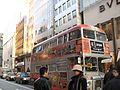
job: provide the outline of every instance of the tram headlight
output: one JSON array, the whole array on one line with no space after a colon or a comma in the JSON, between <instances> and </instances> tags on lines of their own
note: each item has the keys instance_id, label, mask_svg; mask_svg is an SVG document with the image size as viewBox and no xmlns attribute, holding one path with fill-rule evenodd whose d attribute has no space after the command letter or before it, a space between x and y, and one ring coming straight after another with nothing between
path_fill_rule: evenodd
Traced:
<instances>
[{"instance_id":1,"label":"tram headlight","mask_svg":"<svg viewBox=\"0 0 120 90\"><path fill-rule=\"evenodd\" d=\"M87 87L90 87L92 83L93 82L89 81L87 83Z\"/></svg>"}]
</instances>

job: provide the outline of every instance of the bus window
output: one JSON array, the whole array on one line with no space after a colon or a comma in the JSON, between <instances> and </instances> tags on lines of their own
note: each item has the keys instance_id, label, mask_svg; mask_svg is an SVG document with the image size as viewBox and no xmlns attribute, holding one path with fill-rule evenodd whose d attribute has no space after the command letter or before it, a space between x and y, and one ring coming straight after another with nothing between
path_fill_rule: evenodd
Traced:
<instances>
[{"instance_id":1,"label":"bus window","mask_svg":"<svg viewBox=\"0 0 120 90\"><path fill-rule=\"evenodd\" d=\"M36 70L34 71L39 72L39 69L42 67L40 66L36 66Z\"/></svg>"},{"instance_id":2,"label":"bus window","mask_svg":"<svg viewBox=\"0 0 120 90\"><path fill-rule=\"evenodd\" d=\"M61 72L59 71L63 72L61 71L67 71L67 67L66 63L68 62L64 61L62 62L58 62L57 65L57 71Z\"/></svg>"},{"instance_id":3,"label":"bus window","mask_svg":"<svg viewBox=\"0 0 120 90\"><path fill-rule=\"evenodd\" d=\"M86 71L97 71L97 58L93 57L86 57L85 59Z\"/></svg>"},{"instance_id":4,"label":"bus window","mask_svg":"<svg viewBox=\"0 0 120 90\"><path fill-rule=\"evenodd\" d=\"M53 47L57 45L57 39L55 39L51 41L51 46Z\"/></svg>"},{"instance_id":5,"label":"bus window","mask_svg":"<svg viewBox=\"0 0 120 90\"><path fill-rule=\"evenodd\" d=\"M49 67L49 71L51 72L55 72L56 70L56 64L50 64Z\"/></svg>"},{"instance_id":6,"label":"bus window","mask_svg":"<svg viewBox=\"0 0 120 90\"><path fill-rule=\"evenodd\" d=\"M33 49L33 53L37 53L41 51L42 50L42 46L38 46Z\"/></svg>"},{"instance_id":7,"label":"bus window","mask_svg":"<svg viewBox=\"0 0 120 90\"><path fill-rule=\"evenodd\" d=\"M69 41L75 39L80 38L81 37L81 33L79 29L72 31L69 33Z\"/></svg>"},{"instance_id":8,"label":"bus window","mask_svg":"<svg viewBox=\"0 0 120 90\"><path fill-rule=\"evenodd\" d=\"M68 42L67 41L67 34L65 34L64 37L64 43Z\"/></svg>"},{"instance_id":9,"label":"bus window","mask_svg":"<svg viewBox=\"0 0 120 90\"><path fill-rule=\"evenodd\" d=\"M63 36L59 36L61 37L58 37L58 45L63 43Z\"/></svg>"},{"instance_id":10,"label":"bus window","mask_svg":"<svg viewBox=\"0 0 120 90\"><path fill-rule=\"evenodd\" d=\"M97 40L106 41L106 35L105 34L100 32L96 32L96 34Z\"/></svg>"},{"instance_id":11,"label":"bus window","mask_svg":"<svg viewBox=\"0 0 120 90\"><path fill-rule=\"evenodd\" d=\"M43 46L43 48L44 50L48 48L49 44L47 43L46 42Z\"/></svg>"},{"instance_id":12,"label":"bus window","mask_svg":"<svg viewBox=\"0 0 120 90\"><path fill-rule=\"evenodd\" d=\"M85 29L83 29L83 34L84 38L95 39L95 35L94 31Z\"/></svg>"}]
</instances>

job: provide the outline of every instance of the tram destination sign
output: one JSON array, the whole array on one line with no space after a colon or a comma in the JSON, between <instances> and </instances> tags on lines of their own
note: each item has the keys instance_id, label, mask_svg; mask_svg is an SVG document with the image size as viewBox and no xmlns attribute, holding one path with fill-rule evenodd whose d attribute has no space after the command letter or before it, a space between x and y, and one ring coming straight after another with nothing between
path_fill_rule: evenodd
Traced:
<instances>
[{"instance_id":1,"label":"tram destination sign","mask_svg":"<svg viewBox=\"0 0 120 90\"><path fill-rule=\"evenodd\" d=\"M93 53L100 53L101 51L101 55L104 51L103 43L101 42L94 41L90 41L91 51Z\"/></svg>"}]
</instances>

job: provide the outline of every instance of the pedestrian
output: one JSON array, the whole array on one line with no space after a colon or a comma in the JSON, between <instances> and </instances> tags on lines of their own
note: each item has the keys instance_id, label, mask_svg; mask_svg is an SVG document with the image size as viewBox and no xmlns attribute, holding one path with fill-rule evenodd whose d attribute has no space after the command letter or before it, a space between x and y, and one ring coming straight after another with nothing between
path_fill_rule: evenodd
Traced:
<instances>
[{"instance_id":1,"label":"pedestrian","mask_svg":"<svg viewBox=\"0 0 120 90\"><path fill-rule=\"evenodd\" d=\"M114 66L115 65L111 64L108 72L105 74L103 84L104 82L104 85L109 81L114 78L112 71L114 67Z\"/></svg>"},{"instance_id":2,"label":"pedestrian","mask_svg":"<svg viewBox=\"0 0 120 90\"><path fill-rule=\"evenodd\" d=\"M120 90L120 67L117 67L113 68L113 72L112 70L114 77L114 78L106 83L106 84L103 90Z\"/></svg>"},{"instance_id":3,"label":"pedestrian","mask_svg":"<svg viewBox=\"0 0 120 90\"><path fill-rule=\"evenodd\" d=\"M71 78L71 79L68 85L68 90L87 90L87 81L84 77L83 75L82 66L78 64L74 65L74 66L72 70L72 72L73 70L75 75Z\"/></svg>"},{"instance_id":4,"label":"pedestrian","mask_svg":"<svg viewBox=\"0 0 120 90\"><path fill-rule=\"evenodd\" d=\"M40 78L37 79L34 83L34 90L51 90L50 84L48 76L48 68L44 67L41 67L39 71L40 73Z\"/></svg>"}]
</instances>

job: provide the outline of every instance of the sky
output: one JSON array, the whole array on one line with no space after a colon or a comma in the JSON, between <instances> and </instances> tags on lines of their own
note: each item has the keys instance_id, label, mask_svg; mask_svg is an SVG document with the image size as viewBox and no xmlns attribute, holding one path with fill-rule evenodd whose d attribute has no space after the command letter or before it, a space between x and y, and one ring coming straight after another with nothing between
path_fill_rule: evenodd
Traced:
<instances>
[{"instance_id":1,"label":"sky","mask_svg":"<svg viewBox=\"0 0 120 90\"><path fill-rule=\"evenodd\" d=\"M4 34L3 38L4 37L3 41L4 39L4 43L5 42L10 39L10 36L11 38L16 29L16 25L20 20L20 11L21 13L24 8L24 1L22 0L1 0L0 3L0 33L3 33Z\"/></svg>"}]
</instances>

